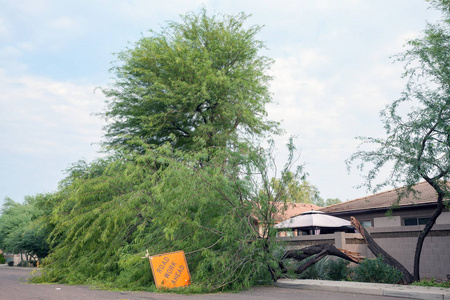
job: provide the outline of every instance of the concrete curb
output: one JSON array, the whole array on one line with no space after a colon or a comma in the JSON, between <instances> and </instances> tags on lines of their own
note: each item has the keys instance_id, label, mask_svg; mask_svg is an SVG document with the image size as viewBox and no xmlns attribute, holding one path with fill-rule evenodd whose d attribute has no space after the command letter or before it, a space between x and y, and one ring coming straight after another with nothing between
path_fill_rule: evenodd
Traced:
<instances>
[{"instance_id":1,"label":"concrete curb","mask_svg":"<svg viewBox=\"0 0 450 300\"><path fill-rule=\"evenodd\" d=\"M37 267L20 267L16 265L10 266L6 264L0 264L0 268L11 269L28 269L32 270L33 269L37 269Z\"/></svg>"},{"instance_id":2,"label":"concrete curb","mask_svg":"<svg viewBox=\"0 0 450 300\"><path fill-rule=\"evenodd\" d=\"M450 300L450 289L433 287L408 286L387 284L365 283L357 282L314 280L299 280L281 279L276 282L275 286L283 288L291 288L326 291L374 295L396 297L414 299L423 299Z\"/></svg>"}]
</instances>

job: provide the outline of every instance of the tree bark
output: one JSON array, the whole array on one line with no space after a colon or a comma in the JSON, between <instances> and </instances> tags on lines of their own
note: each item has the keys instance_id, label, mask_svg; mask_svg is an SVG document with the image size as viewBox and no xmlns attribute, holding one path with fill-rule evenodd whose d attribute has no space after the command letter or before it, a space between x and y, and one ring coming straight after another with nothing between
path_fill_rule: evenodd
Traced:
<instances>
[{"instance_id":1,"label":"tree bark","mask_svg":"<svg viewBox=\"0 0 450 300\"><path fill-rule=\"evenodd\" d=\"M402 284L410 284L414 281L413 277L409 271L400 263L377 244L371 236L355 217L351 217L351 223L358 231L362 236L366 242L370 251L376 256L382 256L384 262L400 270L403 274Z\"/></svg>"},{"instance_id":2,"label":"tree bark","mask_svg":"<svg viewBox=\"0 0 450 300\"><path fill-rule=\"evenodd\" d=\"M334 246L330 244L324 243L303 248L299 250L292 250L286 251L282 258L283 259L287 259L291 258L296 260L301 261L314 255L316 255L313 259L299 266L295 271L298 275L309 267L313 265L328 255L336 256L352 262L359 263L359 260L355 258L349 256ZM285 271L284 265L280 261L280 266L283 271Z\"/></svg>"},{"instance_id":3,"label":"tree bark","mask_svg":"<svg viewBox=\"0 0 450 300\"><path fill-rule=\"evenodd\" d=\"M444 207L443 201L445 193L435 182L431 180L427 180L429 178L425 178L427 182L435 189L438 195L437 203L437 207L433 214L428 221L424 228L419 235L416 245L414 260L414 268L413 277L414 281L420 281L420 260L423 244L426 237L431 230L435 223L437 219L441 214Z\"/></svg>"}]
</instances>

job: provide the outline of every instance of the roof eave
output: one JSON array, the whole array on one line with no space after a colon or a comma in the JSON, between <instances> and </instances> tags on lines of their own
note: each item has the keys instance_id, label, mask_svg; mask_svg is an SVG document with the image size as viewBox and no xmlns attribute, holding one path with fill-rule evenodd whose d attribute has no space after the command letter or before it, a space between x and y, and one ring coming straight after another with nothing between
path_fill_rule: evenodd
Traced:
<instances>
[{"instance_id":1,"label":"roof eave","mask_svg":"<svg viewBox=\"0 0 450 300\"><path fill-rule=\"evenodd\" d=\"M334 215L340 215L354 213L360 213L373 212L386 211L390 209L392 207L383 207L381 208L372 208L356 210L350 210L335 212L326 212L327 214ZM406 209L415 208L426 208L435 206L438 204L435 202L431 203L423 203L419 204L401 205L403 206L393 208L394 211L402 210Z\"/></svg>"}]
</instances>

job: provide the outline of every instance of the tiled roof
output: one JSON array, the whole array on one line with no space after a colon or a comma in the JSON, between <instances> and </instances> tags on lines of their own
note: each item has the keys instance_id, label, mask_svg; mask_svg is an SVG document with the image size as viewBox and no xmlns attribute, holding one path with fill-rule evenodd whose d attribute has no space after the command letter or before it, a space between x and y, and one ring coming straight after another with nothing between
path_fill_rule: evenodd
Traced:
<instances>
[{"instance_id":1,"label":"tiled roof","mask_svg":"<svg viewBox=\"0 0 450 300\"><path fill-rule=\"evenodd\" d=\"M280 212L276 217L276 221L279 222L283 221L300 214L311 210L320 210L321 207L318 206L313 204L303 203L287 203L286 206L286 210L282 214L283 210L282 207L283 203L280 203L280 209L277 210Z\"/></svg>"},{"instance_id":2,"label":"tiled roof","mask_svg":"<svg viewBox=\"0 0 450 300\"><path fill-rule=\"evenodd\" d=\"M321 211L328 213L340 212L355 211L379 208L390 208L398 199L398 195L397 193L400 189L391 190L364 197L333 205L319 209ZM407 197L402 198L398 204L400 206L407 206L415 204L426 204L436 202L437 198L437 195L435 191L427 182L423 181L415 185L414 189L420 193L416 197L412 194Z\"/></svg>"}]
</instances>

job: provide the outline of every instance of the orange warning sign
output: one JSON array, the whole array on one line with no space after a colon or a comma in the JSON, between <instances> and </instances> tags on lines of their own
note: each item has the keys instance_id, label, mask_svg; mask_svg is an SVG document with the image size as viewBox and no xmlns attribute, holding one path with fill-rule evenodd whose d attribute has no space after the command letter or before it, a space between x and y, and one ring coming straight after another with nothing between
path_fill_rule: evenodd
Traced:
<instances>
[{"instance_id":1,"label":"orange warning sign","mask_svg":"<svg viewBox=\"0 0 450 300\"><path fill-rule=\"evenodd\" d=\"M173 288L178 287L189 285L191 281L191 279L186 260L183 250L169 253L152 256L149 257L150 264L152 269L153 276L157 287Z\"/></svg>"}]
</instances>

